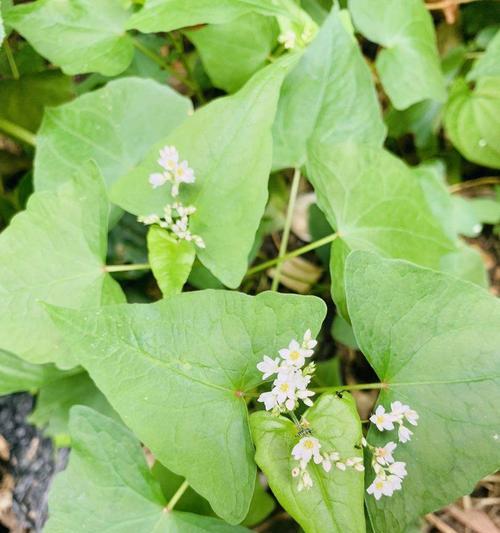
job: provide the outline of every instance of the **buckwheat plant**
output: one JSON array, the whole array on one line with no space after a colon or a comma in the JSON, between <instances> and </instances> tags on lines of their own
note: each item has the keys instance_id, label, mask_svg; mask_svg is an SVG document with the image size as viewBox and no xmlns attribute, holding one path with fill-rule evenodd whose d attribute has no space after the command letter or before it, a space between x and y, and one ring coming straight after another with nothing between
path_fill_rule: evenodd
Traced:
<instances>
[{"instance_id":1,"label":"buckwheat plant","mask_svg":"<svg viewBox=\"0 0 500 533\"><path fill-rule=\"evenodd\" d=\"M359 457L348 458L342 461L339 451L333 450L324 451L320 441L314 436L309 423L303 416L299 421L294 411L298 408L300 400L307 406L313 406L311 398L315 393L307 388L310 383L316 368L314 362L305 363L313 354L317 342L313 337L309 328L304 334L302 342L292 339L287 347L278 351L280 357L273 359L266 355L256 368L263 373L262 380L267 380L272 376L277 376L273 381L271 391L265 392L259 396L258 401L264 403L265 409L276 415L288 414L297 427L298 443L293 447L291 454L297 465L291 471L291 476L298 479L298 491L311 488L313 484L313 480L307 468L311 460L316 464L321 466L327 474L334 464L339 470L345 471L349 466L360 472L364 471L363 459Z\"/></svg>"}]
</instances>

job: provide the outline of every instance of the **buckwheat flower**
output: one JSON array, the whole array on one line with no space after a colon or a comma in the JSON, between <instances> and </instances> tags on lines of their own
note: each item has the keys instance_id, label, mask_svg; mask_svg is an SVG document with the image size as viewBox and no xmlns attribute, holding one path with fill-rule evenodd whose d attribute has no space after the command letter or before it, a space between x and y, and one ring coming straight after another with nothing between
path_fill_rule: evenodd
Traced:
<instances>
[{"instance_id":1,"label":"buckwheat flower","mask_svg":"<svg viewBox=\"0 0 500 533\"><path fill-rule=\"evenodd\" d=\"M271 391L272 392L267 392L261 393L261 394L258 399L258 402L260 402L264 403L265 408L268 412L269 411L276 407L278 404L277 398L275 394Z\"/></svg>"},{"instance_id":2,"label":"buckwheat flower","mask_svg":"<svg viewBox=\"0 0 500 533\"><path fill-rule=\"evenodd\" d=\"M307 464L312 458L316 464L320 464L322 462L323 458L320 452L321 445L318 439L314 437L308 436L302 438L294 447L292 450L292 455L294 459L299 461L302 460Z\"/></svg>"},{"instance_id":3,"label":"buckwheat flower","mask_svg":"<svg viewBox=\"0 0 500 533\"><path fill-rule=\"evenodd\" d=\"M257 369L263 373L262 379L265 380L271 376L278 373L279 369L280 358L272 359L265 354L263 360L257 364Z\"/></svg>"},{"instance_id":4,"label":"buckwheat flower","mask_svg":"<svg viewBox=\"0 0 500 533\"><path fill-rule=\"evenodd\" d=\"M385 408L381 405L379 405L376 410L374 414L370 417L370 421L375 424L379 431L390 430L394 429L394 419L391 413L386 413Z\"/></svg>"},{"instance_id":5,"label":"buckwheat flower","mask_svg":"<svg viewBox=\"0 0 500 533\"><path fill-rule=\"evenodd\" d=\"M393 453L397 446L395 442L389 442L383 447L379 447L375 448L374 454L377 462L382 465L387 465L394 462Z\"/></svg>"},{"instance_id":6,"label":"buckwheat flower","mask_svg":"<svg viewBox=\"0 0 500 533\"><path fill-rule=\"evenodd\" d=\"M356 470L361 472L364 471L363 458L361 457L354 457L346 460L346 465L352 467Z\"/></svg>"},{"instance_id":7,"label":"buckwheat flower","mask_svg":"<svg viewBox=\"0 0 500 533\"><path fill-rule=\"evenodd\" d=\"M184 160L179 164L175 167L174 174L174 181L180 183L195 183L195 178L194 171L188 166L188 162Z\"/></svg>"},{"instance_id":8,"label":"buckwheat flower","mask_svg":"<svg viewBox=\"0 0 500 533\"><path fill-rule=\"evenodd\" d=\"M389 483L393 490L393 491L397 490L401 490L402 486L402 480L399 476L393 475L389 475L387 478L387 482Z\"/></svg>"},{"instance_id":9,"label":"buckwheat flower","mask_svg":"<svg viewBox=\"0 0 500 533\"><path fill-rule=\"evenodd\" d=\"M170 172L174 171L177 165L179 159L179 155L177 149L173 146L166 146L160 150L160 157L157 162L166 170Z\"/></svg>"},{"instance_id":10,"label":"buckwheat flower","mask_svg":"<svg viewBox=\"0 0 500 533\"><path fill-rule=\"evenodd\" d=\"M150 214L150 215L139 216L137 220L142 223L146 225L149 225L156 224L160 223L160 218L158 215L154 214Z\"/></svg>"},{"instance_id":11,"label":"buckwheat flower","mask_svg":"<svg viewBox=\"0 0 500 533\"><path fill-rule=\"evenodd\" d=\"M322 466L325 472L327 473L331 470L332 464L327 454L323 454Z\"/></svg>"},{"instance_id":12,"label":"buckwheat flower","mask_svg":"<svg viewBox=\"0 0 500 533\"><path fill-rule=\"evenodd\" d=\"M345 471L347 467L346 466L343 462L336 462L336 464L335 464L338 469L342 471Z\"/></svg>"},{"instance_id":13,"label":"buckwheat flower","mask_svg":"<svg viewBox=\"0 0 500 533\"><path fill-rule=\"evenodd\" d=\"M162 186L168 181L169 177L167 173L152 173L149 177L149 182L151 185L153 189L155 189Z\"/></svg>"},{"instance_id":14,"label":"buckwheat flower","mask_svg":"<svg viewBox=\"0 0 500 533\"><path fill-rule=\"evenodd\" d=\"M411 435L413 435L413 432L409 430L409 429L402 425L400 425L398 429L398 436L399 440L401 443L405 443L409 441L411 439Z\"/></svg>"},{"instance_id":15,"label":"buckwheat flower","mask_svg":"<svg viewBox=\"0 0 500 533\"><path fill-rule=\"evenodd\" d=\"M401 478L402 480L407 474L406 467L406 463L404 462L398 461L389 465L388 469L390 473Z\"/></svg>"},{"instance_id":16,"label":"buckwheat flower","mask_svg":"<svg viewBox=\"0 0 500 533\"><path fill-rule=\"evenodd\" d=\"M302 346L306 349L311 350L315 348L317 344L317 340L316 340L312 338L312 334L310 329L307 329L304 335L303 340Z\"/></svg>"},{"instance_id":17,"label":"buckwheat flower","mask_svg":"<svg viewBox=\"0 0 500 533\"><path fill-rule=\"evenodd\" d=\"M206 246L204 241L201 237L197 235L193 235L193 240L196 246L197 246L200 248L205 248Z\"/></svg>"},{"instance_id":18,"label":"buckwheat flower","mask_svg":"<svg viewBox=\"0 0 500 533\"><path fill-rule=\"evenodd\" d=\"M388 496L392 496L394 489L392 483L386 478L377 476L372 483L367 489L367 494L373 494L376 500L379 500L383 495Z\"/></svg>"},{"instance_id":19,"label":"buckwheat flower","mask_svg":"<svg viewBox=\"0 0 500 533\"><path fill-rule=\"evenodd\" d=\"M285 50L286 49L292 49L295 47L297 38L295 33L291 30L289 30L279 35L278 40L279 43L284 45Z\"/></svg>"},{"instance_id":20,"label":"buckwheat flower","mask_svg":"<svg viewBox=\"0 0 500 533\"><path fill-rule=\"evenodd\" d=\"M179 202L175 202L172 207L175 209L180 217L188 217L195 213L196 211L196 207L192 206L185 206Z\"/></svg>"},{"instance_id":21,"label":"buckwheat flower","mask_svg":"<svg viewBox=\"0 0 500 533\"><path fill-rule=\"evenodd\" d=\"M408 409L404 414L404 415L406 419L411 424L415 426L417 426L418 422L417 421L419 417L418 413L412 409Z\"/></svg>"},{"instance_id":22,"label":"buckwheat flower","mask_svg":"<svg viewBox=\"0 0 500 533\"><path fill-rule=\"evenodd\" d=\"M298 477L300 473L300 469L297 467L296 467L292 469L291 473L294 478Z\"/></svg>"},{"instance_id":23,"label":"buckwheat flower","mask_svg":"<svg viewBox=\"0 0 500 533\"><path fill-rule=\"evenodd\" d=\"M332 452L329 457L331 461L336 462L340 460L340 454L337 452Z\"/></svg>"},{"instance_id":24,"label":"buckwheat flower","mask_svg":"<svg viewBox=\"0 0 500 533\"><path fill-rule=\"evenodd\" d=\"M302 348L298 342L294 338L289 344L288 348L283 349L279 350L280 356L291 365L300 368L304 365L306 357L310 357L313 351Z\"/></svg>"},{"instance_id":25,"label":"buckwheat flower","mask_svg":"<svg viewBox=\"0 0 500 533\"><path fill-rule=\"evenodd\" d=\"M292 378L287 376L284 380L279 377L274 381L274 387L271 391L276 395L278 404L285 404L288 410L292 410L295 406L296 397L295 392L296 388Z\"/></svg>"},{"instance_id":26,"label":"buckwheat flower","mask_svg":"<svg viewBox=\"0 0 500 533\"><path fill-rule=\"evenodd\" d=\"M296 397L301 400L302 400L304 404L310 407L314 404L313 403L311 399L309 398L315 395L315 392L307 390L303 390L299 389L296 392Z\"/></svg>"},{"instance_id":27,"label":"buckwheat flower","mask_svg":"<svg viewBox=\"0 0 500 533\"><path fill-rule=\"evenodd\" d=\"M299 481L297 489L300 493L303 489L308 489L312 487L313 486L313 482L311 477L309 473L305 470L303 472L302 470L301 480Z\"/></svg>"}]
</instances>

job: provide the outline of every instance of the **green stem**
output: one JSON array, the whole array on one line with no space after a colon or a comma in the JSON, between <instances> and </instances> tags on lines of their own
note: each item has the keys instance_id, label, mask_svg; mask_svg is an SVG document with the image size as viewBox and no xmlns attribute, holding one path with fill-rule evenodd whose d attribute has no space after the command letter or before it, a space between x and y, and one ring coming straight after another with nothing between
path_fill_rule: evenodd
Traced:
<instances>
[{"instance_id":1,"label":"green stem","mask_svg":"<svg viewBox=\"0 0 500 533\"><path fill-rule=\"evenodd\" d=\"M300 428L301 425L299 420L293 411L290 411L289 413L292 420L296 426Z\"/></svg>"},{"instance_id":2,"label":"green stem","mask_svg":"<svg viewBox=\"0 0 500 533\"><path fill-rule=\"evenodd\" d=\"M0 130L2 130L9 135L27 143L33 146L37 145L36 144L36 136L32 133L25 129L5 119L0 118Z\"/></svg>"},{"instance_id":3,"label":"green stem","mask_svg":"<svg viewBox=\"0 0 500 533\"><path fill-rule=\"evenodd\" d=\"M109 273L114 272L123 272L139 270L148 270L152 268L147 262L142 264L119 265L106 265L104 268L105 271Z\"/></svg>"},{"instance_id":4,"label":"green stem","mask_svg":"<svg viewBox=\"0 0 500 533\"><path fill-rule=\"evenodd\" d=\"M171 512L189 486L189 484L187 480L185 480L180 486L172 497L169 501L165 509L166 509L167 512Z\"/></svg>"},{"instance_id":5,"label":"green stem","mask_svg":"<svg viewBox=\"0 0 500 533\"><path fill-rule=\"evenodd\" d=\"M338 237L338 233L333 233L323 238L297 249L282 256L265 262L249 269L246 274L246 277L251 276L266 269L290 259L304 254L334 241Z\"/></svg>"},{"instance_id":6,"label":"green stem","mask_svg":"<svg viewBox=\"0 0 500 533\"><path fill-rule=\"evenodd\" d=\"M7 38L5 38L3 42L3 45L5 52L13 77L15 80L19 80L20 76L20 74L11 49Z\"/></svg>"},{"instance_id":7,"label":"green stem","mask_svg":"<svg viewBox=\"0 0 500 533\"><path fill-rule=\"evenodd\" d=\"M189 79L193 85L193 89L198 99L202 104L206 102L205 98L199 84L195 82L192 70L185 56L184 51L184 46L183 37L181 33L179 40L174 33L171 34L172 41L179 55L179 59L187 73Z\"/></svg>"},{"instance_id":8,"label":"green stem","mask_svg":"<svg viewBox=\"0 0 500 533\"><path fill-rule=\"evenodd\" d=\"M322 387L310 389L316 392L329 392L344 391L357 390L380 389L384 389L389 386L385 383L362 383L364 384L359 384L340 386L326 387Z\"/></svg>"},{"instance_id":9,"label":"green stem","mask_svg":"<svg viewBox=\"0 0 500 533\"><path fill-rule=\"evenodd\" d=\"M298 190L300 182L300 169L296 168L294 172L286 217L278 258L281 258L286 255L291 227ZM271 290L276 291L278 287L283 265L283 260L277 266L273 279Z\"/></svg>"}]
</instances>

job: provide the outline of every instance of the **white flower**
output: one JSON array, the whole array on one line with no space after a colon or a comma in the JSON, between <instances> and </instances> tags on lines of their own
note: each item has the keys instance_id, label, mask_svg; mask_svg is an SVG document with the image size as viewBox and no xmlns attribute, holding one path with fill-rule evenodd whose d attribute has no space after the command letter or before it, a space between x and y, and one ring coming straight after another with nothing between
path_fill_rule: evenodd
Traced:
<instances>
[{"instance_id":1,"label":"white flower","mask_svg":"<svg viewBox=\"0 0 500 533\"><path fill-rule=\"evenodd\" d=\"M302 473L301 479L298 484L298 490L299 492L305 489L311 488L313 485L313 481L308 472L304 470Z\"/></svg>"},{"instance_id":2,"label":"white flower","mask_svg":"<svg viewBox=\"0 0 500 533\"><path fill-rule=\"evenodd\" d=\"M376 500L380 499L382 495L388 496L392 496L394 488L391 482L386 478L377 476L372 483L367 489L368 494L373 494Z\"/></svg>"},{"instance_id":3,"label":"white flower","mask_svg":"<svg viewBox=\"0 0 500 533\"><path fill-rule=\"evenodd\" d=\"M379 447L375 448L375 453L376 460L379 464L384 465L389 464L395 462L392 455L397 446L395 442L389 442L383 447Z\"/></svg>"},{"instance_id":4,"label":"white flower","mask_svg":"<svg viewBox=\"0 0 500 533\"><path fill-rule=\"evenodd\" d=\"M311 350L315 348L318 342L314 339L312 339L312 334L310 329L307 329L304 335L303 340L302 346L306 349Z\"/></svg>"},{"instance_id":5,"label":"white flower","mask_svg":"<svg viewBox=\"0 0 500 533\"><path fill-rule=\"evenodd\" d=\"M409 441L413 432L409 430L409 429L402 425L400 425L398 431L398 437L400 442L405 443Z\"/></svg>"},{"instance_id":6,"label":"white flower","mask_svg":"<svg viewBox=\"0 0 500 533\"><path fill-rule=\"evenodd\" d=\"M402 480L399 476L393 475L389 475L387 478L387 482L389 483L393 490L401 490L402 486Z\"/></svg>"},{"instance_id":7,"label":"white flower","mask_svg":"<svg viewBox=\"0 0 500 533\"><path fill-rule=\"evenodd\" d=\"M404 415L405 417L411 425L417 426L417 421L419 417L418 413L412 409L408 409L405 413Z\"/></svg>"},{"instance_id":8,"label":"white flower","mask_svg":"<svg viewBox=\"0 0 500 533\"><path fill-rule=\"evenodd\" d=\"M328 473L331 469L332 464L327 454L323 454L323 457L322 466L325 472Z\"/></svg>"},{"instance_id":9,"label":"white flower","mask_svg":"<svg viewBox=\"0 0 500 533\"><path fill-rule=\"evenodd\" d=\"M139 216L137 220L142 223L146 225L149 225L156 224L160 223L160 218L158 215L154 214L150 214L150 215Z\"/></svg>"},{"instance_id":10,"label":"white flower","mask_svg":"<svg viewBox=\"0 0 500 533\"><path fill-rule=\"evenodd\" d=\"M262 379L265 380L272 375L277 373L279 369L279 364L280 358L272 359L266 355L264 355L263 361L257 364L257 369L263 373Z\"/></svg>"},{"instance_id":11,"label":"white flower","mask_svg":"<svg viewBox=\"0 0 500 533\"><path fill-rule=\"evenodd\" d=\"M340 460L340 454L337 452L332 452L330 455L330 460L334 462L336 462Z\"/></svg>"},{"instance_id":12,"label":"white flower","mask_svg":"<svg viewBox=\"0 0 500 533\"><path fill-rule=\"evenodd\" d=\"M291 30L289 30L279 35L278 40L279 43L283 44L285 49L292 49L295 47L297 38L295 33Z\"/></svg>"},{"instance_id":13,"label":"white flower","mask_svg":"<svg viewBox=\"0 0 500 533\"><path fill-rule=\"evenodd\" d=\"M271 410L278 405L277 399L275 394L272 392L266 392L264 393L263 393L259 396L258 401L264 403L265 409L269 411L270 410Z\"/></svg>"},{"instance_id":14,"label":"white flower","mask_svg":"<svg viewBox=\"0 0 500 533\"><path fill-rule=\"evenodd\" d=\"M390 473L401 478L404 478L407 474L406 468L406 464L407 463L398 461L389 465L388 469Z\"/></svg>"},{"instance_id":15,"label":"white flower","mask_svg":"<svg viewBox=\"0 0 500 533\"><path fill-rule=\"evenodd\" d=\"M292 410L294 408L296 399L295 392L296 388L292 378L287 376L283 378L278 377L274 382L274 386L272 392L276 395L278 403L281 404L285 403L288 410Z\"/></svg>"},{"instance_id":16,"label":"white flower","mask_svg":"<svg viewBox=\"0 0 500 533\"><path fill-rule=\"evenodd\" d=\"M336 467L341 470L344 471L346 470L346 465L344 463L340 462L336 462Z\"/></svg>"},{"instance_id":17,"label":"white flower","mask_svg":"<svg viewBox=\"0 0 500 533\"><path fill-rule=\"evenodd\" d=\"M315 395L316 394L312 391L306 390L302 390L298 389L296 392L296 396L297 398L302 400L304 404L308 406L312 406L313 404L312 400L309 398Z\"/></svg>"},{"instance_id":18,"label":"white flower","mask_svg":"<svg viewBox=\"0 0 500 533\"><path fill-rule=\"evenodd\" d=\"M194 183L195 181L194 171L188 166L188 162L184 160L179 164L175 167L174 174L174 181L178 183Z\"/></svg>"},{"instance_id":19,"label":"white flower","mask_svg":"<svg viewBox=\"0 0 500 533\"><path fill-rule=\"evenodd\" d=\"M293 478L294 477L298 477L300 473L300 469L298 467L294 467L296 468L293 468L291 472Z\"/></svg>"},{"instance_id":20,"label":"white flower","mask_svg":"<svg viewBox=\"0 0 500 533\"><path fill-rule=\"evenodd\" d=\"M346 460L346 465L352 467L356 470L361 472L364 471L363 461L363 457L353 457Z\"/></svg>"},{"instance_id":21,"label":"white flower","mask_svg":"<svg viewBox=\"0 0 500 533\"><path fill-rule=\"evenodd\" d=\"M164 185L168 180L169 177L167 173L151 173L149 177L149 182L151 185L153 189L155 189L159 187Z\"/></svg>"},{"instance_id":22,"label":"white flower","mask_svg":"<svg viewBox=\"0 0 500 533\"><path fill-rule=\"evenodd\" d=\"M179 159L179 155L177 149L173 146L166 146L160 150L160 157L157 162L166 170L170 172L173 172L177 166L177 164Z\"/></svg>"},{"instance_id":23,"label":"white flower","mask_svg":"<svg viewBox=\"0 0 500 533\"><path fill-rule=\"evenodd\" d=\"M292 455L295 460L302 460L307 464L312 458L316 464L320 464L322 462L323 458L320 453L321 444L319 442L317 438L309 436L302 438L294 447L292 450Z\"/></svg>"},{"instance_id":24,"label":"white flower","mask_svg":"<svg viewBox=\"0 0 500 533\"><path fill-rule=\"evenodd\" d=\"M289 344L288 348L283 349L279 350L280 356L284 359L291 365L300 368L304 365L305 361L305 357L310 357L312 354L312 350L308 350L301 347L298 342L294 338Z\"/></svg>"},{"instance_id":25,"label":"white flower","mask_svg":"<svg viewBox=\"0 0 500 533\"><path fill-rule=\"evenodd\" d=\"M385 408L381 405L379 405L376 410L374 414L370 417L370 421L375 424L379 431L390 430L394 429L394 419L391 413L386 413Z\"/></svg>"},{"instance_id":26,"label":"white flower","mask_svg":"<svg viewBox=\"0 0 500 533\"><path fill-rule=\"evenodd\" d=\"M201 237L197 235L193 235L192 237L195 244L197 246L200 248L205 248L206 246L204 241Z\"/></svg>"}]
</instances>

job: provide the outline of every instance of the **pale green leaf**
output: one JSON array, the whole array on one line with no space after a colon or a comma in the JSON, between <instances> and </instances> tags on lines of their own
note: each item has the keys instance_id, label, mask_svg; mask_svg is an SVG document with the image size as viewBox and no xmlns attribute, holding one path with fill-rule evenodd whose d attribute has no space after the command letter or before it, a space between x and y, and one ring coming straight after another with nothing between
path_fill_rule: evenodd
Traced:
<instances>
[{"instance_id":1,"label":"pale green leaf","mask_svg":"<svg viewBox=\"0 0 500 533\"><path fill-rule=\"evenodd\" d=\"M42 384L38 394L35 408L29 417L29 422L41 428L45 434L54 438L57 446L69 446L71 442L68 428L70 409L75 405L85 405L107 416L117 418L117 416L102 393L97 388L86 372L80 372L73 375L68 373L60 375L58 380Z\"/></svg>"},{"instance_id":2,"label":"pale green leaf","mask_svg":"<svg viewBox=\"0 0 500 533\"><path fill-rule=\"evenodd\" d=\"M107 233L108 204L102 180L94 167L83 167L81 174L55 191L38 192L31 196L26 210L13 218L10 225L0 236L0 294L0 347L34 363L56 362L60 365L73 366L70 351L59 345L60 338L58 333L40 302L46 302L73 308L86 307L97 307L108 300L124 301L123 294L104 269Z\"/></svg>"},{"instance_id":3,"label":"pale green leaf","mask_svg":"<svg viewBox=\"0 0 500 533\"><path fill-rule=\"evenodd\" d=\"M273 131L274 144L273 161L273 168L300 167L306 162L306 147L308 141L331 144L351 140L381 146L385 137L386 129L383 123L376 93L369 69L353 36L345 27L338 10L333 10L313 42L305 52L297 66L286 78L282 90Z\"/></svg>"},{"instance_id":4,"label":"pale green leaf","mask_svg":"<svg viewBox=\"0 0 500 533\"><path fill-rule=\"evenodd\" d=\"M454 145L465 158L478 164L494 168L500 168L500 126L498 119L500 112L500 76L480 78L472 90L463 79L458 79L452 88L449 100L445 109L444 121L446 133Z\"/></svg>"},{"instance_id":5,"label":"pale green leaf","mask_svg":"<svg viewBox=\"0 0 500 533\"><path fill-rule=\"evenodd\" d=\"M85 161L92 159L97 163L108 186L135 166L149 150L151 146L184 121L192 110L191 102L168 87L149 80L134 78L125 78L108 83L105 87L82 96L68 104L47 110L38 135L34 177L36 189L54 189L69 178Z\"/></svg>"},{"instance_id":6,"label":"pale green leaf","mask_svg":"<svg viewBox=\"0 0 500 533\"><path fill-rule=\"evenodd\" d=\"M174 294L180 293L189 276L196 255L195 245L191 242L174 238L168 231L157 226L153 226L149 230L147 238L148 252L149 261L151 268L164 297L170 296Z\"/></svg>"},{"instance_id":7,"label":"pale green leaf","mask_svg":"<svg viewBox=\"0 0 500 533\"><path fill-rule=\"evenodd\" d=\"M405 259L426 266L439 269L442 256L456 249L455 240L448 236L442 228L439 221L433 214L414 174L404 163L383 149L351 144L345 144L332 147L312 146L309 155L308 174L317 194L318 204L332 226L336 227L339 235L332 245L331 263L332 281L332 295L342 315L347 318L344 285L344 266L345 258L351 250L360 249L376 251L385 256Z\"/></svg>"},{"instance_id":8,"label":"pale green leaf","mask_svg":"<svg viewBox=\"0 0 500 533\"><path fill-rule=\"evenodd\" d=\"M411 441L399 445L395 453L396 460L406 462L408 475L404 480L402 490L379 500L367 496L368 511L375 531L403 532L415 518L440 508L471 491L478 480L500 468L499 448L500 444L499 427L500 419L497 407L498 389L500 385L500 303L486 291L467 282L405 262L383 259L371 253L355 252L348 258L346 269L346 286L349 311L357 339L363 352L386 387L381 393L379 402L390 410L390 402L399 400L418 412L420 417ZM379 445L397 439L397 435L371 428L367 439L372 445ZM374 475L371 471L367 476L367 484L371 483Z\"/></svg>"},{"instance_id":9,"label":"pale green leaf","mask_svg":"<svg viewBox=\"0 0 500 533\"><path fill-rule=\"evenodd\" d=\"M274 416L267 412L261 411L251 415L250 419L254 441L256 445L256 461L266 475L273 492L283 507L302 527L306 533L346 533L365 533L365 524L363 506L364 474L352 469L342 471L333 466L330 472L326 473L320 465L309 463L308 469L314 484L312 488L299 492L297 488L297 479L292 478L291 471L297 464L291 454L292 449L299 439L296 426L287 418ZM342 398L325 394L309 409L305 412L304 416L310 424L313 436L319 439L323 451L328 452L338 451L343 459L363 456L359 448L362 436L361 425L354 400L350 395L344 394Z\"/></svg>"},{"instance_id":10,"label":"pale green leaf","mask_svg":"<svg viewBox=\"0 0 500 533\"><path fill-rule=\"evenodd\" d=\"M273 48L277 45L278 27L276 22L273 18L255 14L248 14L229 23L209 25L203 28L186 32L187 36L195 45L200 55L203 65L213 84L217 87L231 93L241 88L256 71L265 66Z\"/></svg>"},{"instance_id":11,"label":"pale green leaf","mask_svg":"<svg viewBox=\"0 0 500 533\"><path fill-rule=\"evenodd\" d=\"M446 99L445 85L440 65L433 22L422 0L349 0L349 7L355 26L368 39L385 47L377 54L376 67L382 84L392 103L396 109L404 109L417 102L427 99L442 101Z\"/></svg>"},{"instance_id":12,"label":"pale green leaf","mask_svg":"<svg viewBox=\"0 0 500 533\"><path fill-rule=\"evenodd\" d=\"M2 47L3 41L5 37L5 31L1 10L0 13L0 48ZM1 5L1 1L0 3Z\"/></svg>"},{"instance_id":13,"label":"pale green leaf","mask_svg":"<svg viewBox=\"0 0 500 533\"><path fill-rule=\"evenodd\" d=\"M255 484L255 469L245 393L254 389L261 381L261 375L255 366L264 354L272 354L310 328L316 335L324 315L325 304L317 298L265 293L253 297L234 292L209 290L176 295L150 305L127 305L104 307L96 311L83 312L51 307L51 314L67 342L74 346L75 355L125 422L163 464L174 472L187 478L191 486L209 501L215 512L230 523L239 523L247 514Z\"/></svg>"},{"instance_id":14,"label":"pale green leaf","mask_svg":"<svg viewBox=\"0 0 500 533\"><path fill-rule=\"evenodd\" d=\"M163 533L244 533L247 529L230 526L217 519L177 511L165 512L166 502L158 483L148 468L140 443L135 436L121 424L87 407L77 406L71 410L70 429L73 447L67 469L56 477L49 498L49 519L44 529L45 533L66 533L70 531L92 533Z\"/></svg>"},{"instance_id":15,"label":"pale green leaf","mask_svg":"<svg viewBox=\"0 0 500 533\"><path fill-rule=\"evenodd\" d=\"M126 69L130 63L134 52L132 40L125 32L125 26L130 15L130 10L126 9L124 0L107 0L103 2L99 0L38 0L38 1L16 6L8 11L5 21L22 35L40 54L62 69L67 74L71 75L96 72L109 76L117 75Z\"/></svg>"},{"instance_id":16,"label":"pale green leaf","mask_svg":"<svg viewBox=\"0 0 500 533\"><path fill-rule=\"evenodd\" d=\"M493 76L499 78L500 76L500 31L497 30L496 34L489 43L487 48L483 55L478 59L475 62L472 68L467 75L467 80L478 80L483 77L488 77Z\"/></svg>"},{"instance_id":17,"label":"pale green leaf","mask_svg":"<svg viewBox=\"0 0 500 533\"><path fill-rule=\"evenodd\" d=\"M271 167L272 151L271 130L282 80L294 57L288 57L260 71L237 94L215 100L198 110L170 135L155 146L141 164L115 183L111 191L111 200L126 210L139 216L153 213L162 214L165 204L173 203L168 186L160 189L153 189L147 180L150 174L158 171L158 153L160 148L166 145L173 145L178 149L181 160L187 160L196 177L196 183L181 186L179 200L184 204L193 204L197 210L190 218L190 228L193 233L202 237L206 245L206 249L198 249L197 254L203 264L226 286L234 288L239 285L247 269L247 259L252 247L268 196L267 185Z\"/></svg>"},{"instance_id":18,"label":"pale green leaf","mask_svg":"<svg viewBox=\"0 0 500 533\"><path fill-rule=\"evenodd\" d=\"M128 28L138 29L143 32L156 32L161 31L165 32L180 28L205 24L218 24L227 23L241 16L256 13L268 16L275 16L280 15L287 16L286 1L280 0L191 0L187 2L183 0L146 0L145 4L142 9L131 17L128 24Z\"/></svg>"}]
</instances>

